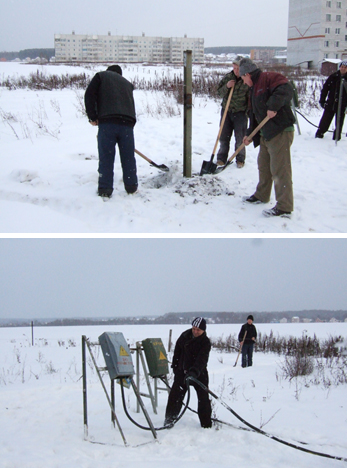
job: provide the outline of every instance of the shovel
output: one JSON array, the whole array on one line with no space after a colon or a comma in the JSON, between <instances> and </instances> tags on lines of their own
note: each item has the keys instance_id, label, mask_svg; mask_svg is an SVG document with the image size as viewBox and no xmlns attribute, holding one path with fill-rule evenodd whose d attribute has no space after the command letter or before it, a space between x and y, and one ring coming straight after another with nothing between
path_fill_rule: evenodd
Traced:
<instances>
[{"instance_id":1,"label":"shovel","mask_svg":"<svg viewBox=\"0 0 347 468\"><path fill-rule=\"evenodd\" d=\"M245 147L245 143L242 143L228 160L224 166L215 167L214 171L211 173L216 174L218 174L226 169L233 161L233 160L241 150ZM252 139L261 128L270 120L270 116L266 116L262 121L252 132L247 138L250 142Z\"/></svg>"},{"instance_id":2,"label":"shovel","mask_svg":"<svg viewBox=\"0 0 347 468\"><path fill-rule=\"evenodd\" d=\"M234 87L230 89L230 91L222 119L214 148L213 147L213 152L211 156L210 161L203 161L202 168L201 166L200 176L204 175L205 174L209 174L214 173L217 167L217 166L213 161L218 145L219 141L224 125L226 117L229 107L232 96L233 95Z\"/></svg>"},{"instance_id":3,"label":"shovel","mask_svg":"<svg viewBox=\"0 0 347 468\"><path fill-rule=\"evenodd\" d=\"M240 346L239 353L238 353L236 361L233 367L236 367L240 354L242 350L243 344L247 334L247 331L245 331L243 339L242 344L240 344Z\"/></svg>"},{"instance_id":4,"label":"shovel","mask_svg":"<svg viewBox=\"0 0 347 468\"><path fill-rule=\"evenodd\" d=\"M159 165L154 162L139 151L135 149L135 153L136 153L148 162L153 166L160 170L167 172L169 171L169 168L167 166L163 164Z\"/></svg>"}]
</instances>

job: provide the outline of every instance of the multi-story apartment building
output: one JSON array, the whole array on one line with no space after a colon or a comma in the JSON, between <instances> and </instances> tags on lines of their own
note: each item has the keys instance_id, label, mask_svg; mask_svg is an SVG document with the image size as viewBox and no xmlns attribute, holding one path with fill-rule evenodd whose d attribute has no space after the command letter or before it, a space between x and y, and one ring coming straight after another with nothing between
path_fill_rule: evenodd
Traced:
<instances>
[{"instance_id":1,"label":"multi-story apartment building","mask_svg":"<svg viewBox=\"0 0 347 468\"><path fill-rule=\"evenodd\" d=\"M147 37L143 34L140 36L112 36L110 32L106 35L79 35L72 32L72 34L57 34L54 36L55 52L55 58L56 62L128 62L178 63L183 61L183 52L186 50L192 50L192 59L194 63L204 62L204 38L189 38L185 36L181 38Z\"/></svg>"},{"instance_id":2,"label":"multi-story apartment building","mask_svg":"<svg viewBox=\"0 0 347 468\"><path fill-rule=\"evenodd\" d=\"M344 59L347 55L347 0L289 0L289 17L288 28L287 61L287 65L301 65L310 68L319 68L324 59Z\"/></svg>"}]
</instances>

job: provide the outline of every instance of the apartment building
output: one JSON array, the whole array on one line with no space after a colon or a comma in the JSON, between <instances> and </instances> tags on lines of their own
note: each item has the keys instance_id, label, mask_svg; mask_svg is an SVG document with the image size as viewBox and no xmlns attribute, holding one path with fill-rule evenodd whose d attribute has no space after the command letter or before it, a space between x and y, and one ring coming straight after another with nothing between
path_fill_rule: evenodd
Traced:
<instances>
[{"instance_id":1,"label":"apartment building","mask_svg":"<svg viewBox=\"0 0 347 468\"><path fill-rule=\"evenodd\" d=\"M204 61L204 39L202 38L174 37L170 38L158 37L146 37L144 33L140 36L112 36L110 32L106 35L80 35L73 32L70 34L57 34L54 36L55 54L55 62L110 62L131 63L140 62L163 63L167 62L172 63L179 63L183 61L183 52L186 50L192 50L192 60L196 63L200 63Z\"/></svg>"},{"instance_id":2,"label":"apartment building","mask_svg":"<svg viewBox=\"0 0 347 468\"><path fill-rule=\"evenodd\" d=\"M289 0L288 42L287 43L287 64L294 66L299 65L310 68L320 68L322 62L326 59L345 59L347 55L347 0L338 1L334 0Z\"/></svg>"}]
</instances>

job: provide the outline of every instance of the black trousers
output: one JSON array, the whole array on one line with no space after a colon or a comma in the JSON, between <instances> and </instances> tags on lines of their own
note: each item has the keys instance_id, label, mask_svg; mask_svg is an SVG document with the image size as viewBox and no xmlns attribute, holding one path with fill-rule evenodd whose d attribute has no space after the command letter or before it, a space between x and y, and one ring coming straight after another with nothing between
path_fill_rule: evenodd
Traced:
<instances>
[{"instance_id":1,"label":"black trousers","mask_svg":"<svg viewBox=\"0 0 347 468\"><path fill-rule=\"evenodd\" d=\"M177 371L175 377L173 385L169 394L165 417L165 423L168 424L174 421L178 416L181 410L184 397L187 391L187 387L184 381L185 374L181 371ZM207 392L201 388L198 384L193 384L190 388L194 387L198 398L198 416L202 427L207 428L212 427L211 414L212 412L211 403ZM206 374L201 375L198 380L202 382L206 386L208 386L208 375L206 371Z\"/></svg>"},{"instance_id":2,"label":"black trousers","mask_svg":"<svg viewBox=\"0 0 347 468\"><path fill-rule=\"evenodd\" d=\"M332 110L325 108L321 119L319 125L317 132L318 133L323 134L327 132L334 117L335 115L335 126L337 129L337 112L336 114L334 110ZM340 139L345 117L345 110L343 107L341 110L340 123L338 139ZM333 134L333 138L335 141L335 130Z\"/></svg>"}]
</instances>

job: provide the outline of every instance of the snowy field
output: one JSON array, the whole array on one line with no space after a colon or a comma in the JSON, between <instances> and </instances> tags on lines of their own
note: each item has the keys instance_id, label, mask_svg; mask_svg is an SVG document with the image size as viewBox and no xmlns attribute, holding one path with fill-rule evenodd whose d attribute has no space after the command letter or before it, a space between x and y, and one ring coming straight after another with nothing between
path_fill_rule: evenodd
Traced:
<instances>
[{"instance_id":1,"label":"snowy field","mask_svg":"<svg viewBox=\"0 0 347 468\"><path fill-rule=\"evenodd\" d=\"M128 444L125 446L119 432L110 422L110 410L98 378L88 357L88 437L85 438L83 423L81 366L81 336L85 335L93 342L105 331L121 331L130 346L145 338L161 338L167 348L169 329L173 330L173 343L187 326L139 326L114 327L55 327L34 329L34 346L31 346L31 330L27 328L0 328L0 440L1 468L91 468L97 466L117 468L132 466L159 468L196 467L221 468L233 466L292 468L305 468L309 466L321 468L346 466L346 462L318 456L288 447L260 434L240 429L246 427L219 401L221 400L246 421L274 436L306 449L347 459L346 433L347 429L346 406L346 385L330 386L308 384L302 377L290 383L281 376L280 362L284 359L278 355L254 353L254 367L242 369L239 362L235 368L236 352L230 354L211 352L209 364L210 388L220 399L213 401L213 413L216 418L229 424L219 424L210 429L201 429L196 414L188 410L174 428L158 432L156 443L150 431L141 430L127 419L121 403L120 388L116 385L116 413ZM347 323L325 324L256 324L258 331L269 334L272 329L275 335L300 337L303 333L323 339L340 335L347 339ZM148 399L143 399L155 427L161 427L168 394L162 390L159 394L158 415L154 414ZM241 325L208 325L208 335L214 338L238 333ZM146 424L142 413L137 414L133 392L126 389L126 405L131 416L142 425ZM94 352L99 365L104 365L100 347L95 347ZM194 390L189 404L192 409L197 409ZM104 382L109 389L109 376L104 374ZM146 391L142 377L141 390Z\"/></svg>"},{"instance_id":2,"label":"snowy field","mask_svg":"<svg viewBox=\"0 0 347 468\"><path fill-rule=\"evenodd\" d=\"M347 173L347 139L344 133L337 147L328 133L323 140L314 139L315 128L299 116L301 136L296 132L292 152L292 158L295 210L291 219L266 219L261 211L275 204L274 194L269 205L250 206L242 202L242 197L254 193L258 178L257 165L258 150L248 146L246 166L237 170L235 163L218 176L199 176L202 162L210 159L219 129L220 101L199 97L193 98L192 179L183 178L183 110L172 97L164 93L136 90L135 97L138 121L135 130L136 148L156 163L167 165L171 170L167 173L158 171L137 155L139 192L129 197L123 189L119 157L116 157L114 197L106 203L96 196L98 159L96 135L98 130L91 126L81 112L81 100L84 94L83 90L33 91L20 89L11 91L0 87L0 233L158 233L165 234L210 233L214 234L277 233L284 234L347 233L346 177ZM80 67L27 65L14 63L0 63L0 78L26 76L38 70L46 74L78 74L84 71L91 76L102 68L85 69ZM182 67L147 67L127 65L123 71L124 77L152 80L159 76L183 75ZM315 111L308 117L315 125L319 122L321 111ZM199 67L194 67L194 73L200 73Z\"/></svg>"}]
</instances>

